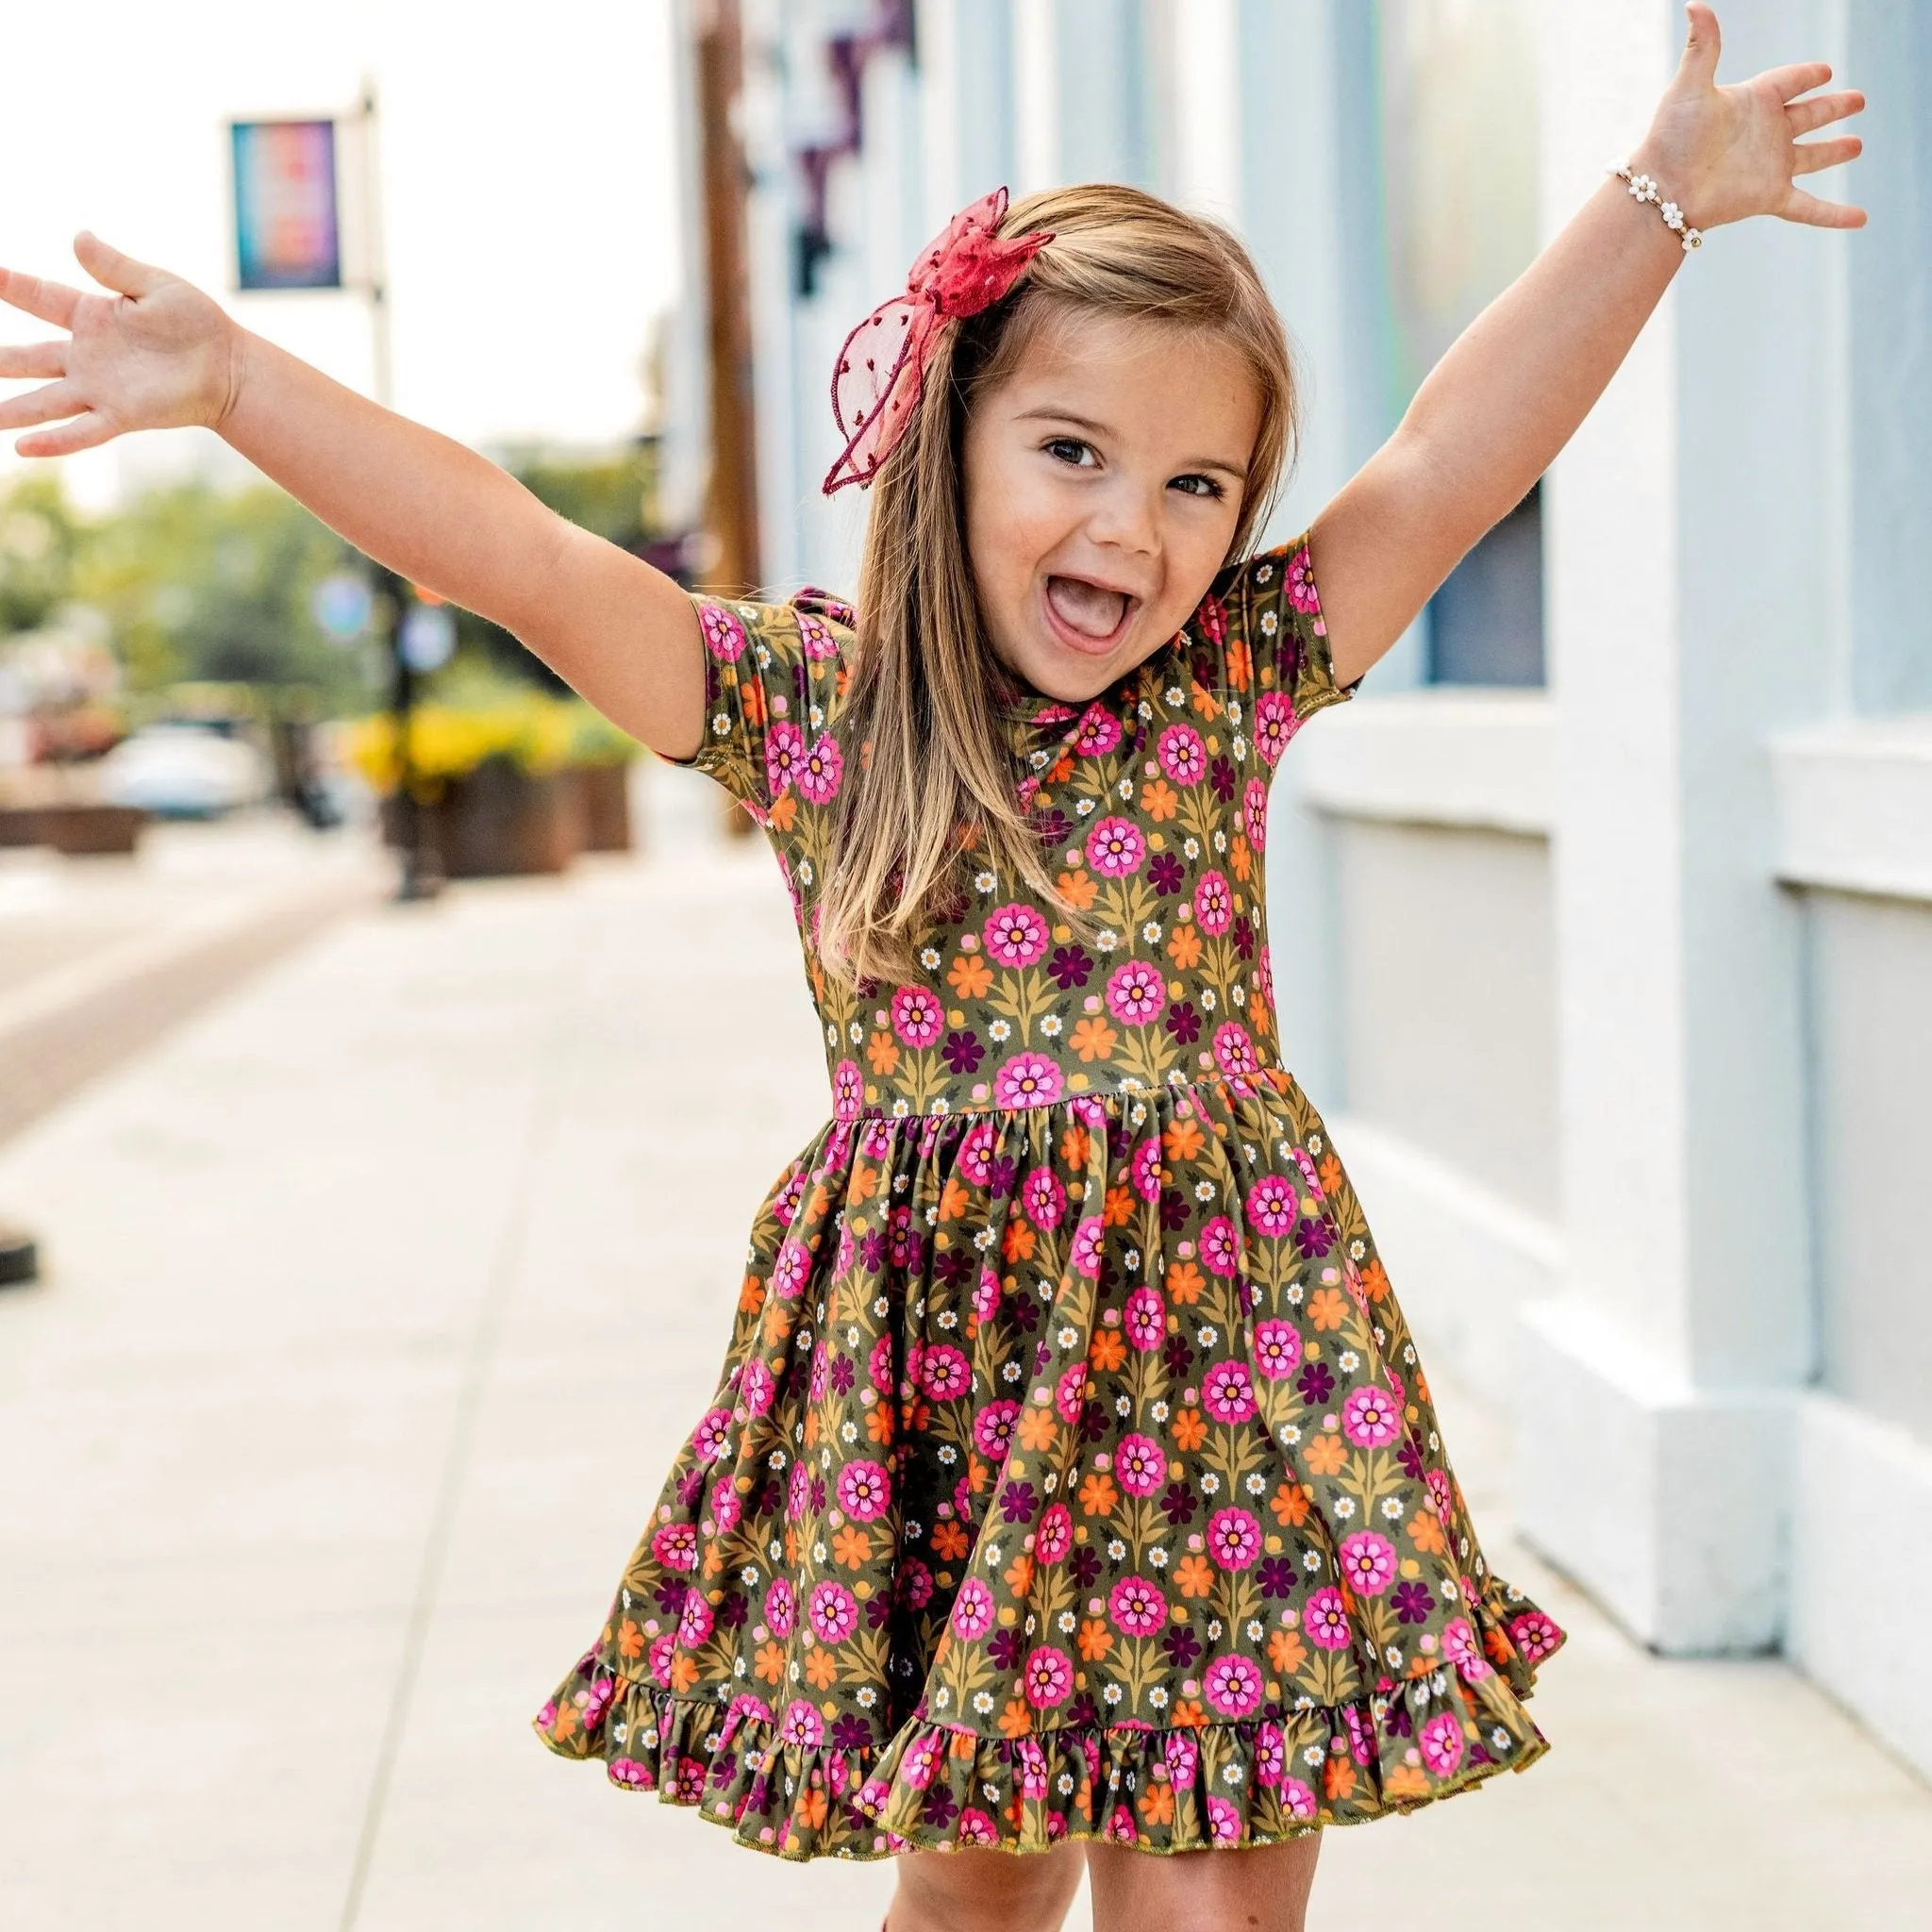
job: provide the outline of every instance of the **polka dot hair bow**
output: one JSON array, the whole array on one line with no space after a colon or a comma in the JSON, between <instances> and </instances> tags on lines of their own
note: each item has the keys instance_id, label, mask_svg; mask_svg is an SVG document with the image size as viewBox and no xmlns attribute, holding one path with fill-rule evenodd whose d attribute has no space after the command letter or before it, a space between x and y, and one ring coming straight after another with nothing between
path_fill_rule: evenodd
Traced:
<instances>
[{"instance_id":1,"label":"polka dot hair bow","mask_svg":"<svg viewBox=\"0 0 1932 1932\"><path fill-rule=\"evenodd\" d=\"M977 314L1008 294L1039 250L1055 238L1040 232L1003 241L997 231L1008 207L1008 191L1002 187L961 210L915 260L905 292L874 309L846 338L836 365L832 386L833 413L845 446L822 485L826 496L852 483L869 484L908 426L923 393L924 370L942 322Z\"/></svg>"}]
</instances>

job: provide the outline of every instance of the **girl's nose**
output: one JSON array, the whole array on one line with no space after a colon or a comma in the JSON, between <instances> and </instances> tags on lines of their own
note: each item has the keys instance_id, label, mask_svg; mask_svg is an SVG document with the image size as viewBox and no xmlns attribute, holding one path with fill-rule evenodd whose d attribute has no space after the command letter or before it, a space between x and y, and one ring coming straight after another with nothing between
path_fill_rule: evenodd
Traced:
<instances>
[{"instance_id":1,"label":"girl's nose","mask_svg":"<svg viewBox=\"0 0 1932 1932\"><path fill-rule=\"evenodd\" d=\"M1117 478L1091 506L1087 532L1097 544L1147 556L1158 552L1159 542L1158 492L1155 496L1129 478Z\"/></svg>"}]
</instances>

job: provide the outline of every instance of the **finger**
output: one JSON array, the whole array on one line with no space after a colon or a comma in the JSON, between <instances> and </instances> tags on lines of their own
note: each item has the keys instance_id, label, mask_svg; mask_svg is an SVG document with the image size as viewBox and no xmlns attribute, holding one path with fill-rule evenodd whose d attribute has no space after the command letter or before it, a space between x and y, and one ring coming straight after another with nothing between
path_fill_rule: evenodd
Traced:
<instances>
[{"instance_id":1,"label":"finger","mask_svg":"<svg viewBox=\"0 0 1932 1932\"><path fill-rule=\"evenodd\" d=\"M0 302L60 327L71 328L75 312L81 298L79 291L59 284L0 268Z\"/></svg>"},{"instance_id":2,"label":"finger","mask_svg":"<svg viewBox=\"0 0 1932 1932\"><path fill-rule=\"evenodd\" d=\"M100 284L135 299L152 292L168 279L165 272L120 253L85 229L75 240L74 252L91 276Z\"/></svg>"},{"instance_id":3,"label":"finger","mask_svg":"<svg viewBox=\"0 0 1932 1932\"><path fill-rule=\"evenodd\" d=\"M1820 95L1792 103L1787 108L1787 120L1793 138L1802 136L1828 124L1862 111L1866 105L1865 95L1856 91L1847 91L1826 95Z\"/></svg>"},{"instance_id":4,"label":"finger","mask_svg":"<svg viewBox=\"0 0 1932 1932\"><path fill-rule=\"evenodd\" d=\"M49 458L68 455L107 442L117 433L109 420L90 410L55 429L21 438L15 443L16 452L25 458Z\"/></svg>"},{"instance_id":5,"label":"finger","mask_svg":"<svg viewBox=\"0 0 1932 1932\"><path fill-rule=\"evenodd\" d=\"M1833 71L1826 62L1794 63L1770 70L1757 76L1757 84L1774 88L1782 101L1790 104L1799 95L1824 85L1831 79Z\"/></svg>"},{"instance_id":6,"label":"finger","mask_svg":"<svg viewBox=\"0 0 1932 1932\"><path fill-rule=\"evenodd\" d=\"M87 406L76 386L65 380L54 382L0 403L0 431L22 428L71 416Z\"/></svg>"},{"instance_id":7,"label":"finger","mask_svg":"<svg viewBox=\"0 0 1932 1932\"><path fill-rule=\"evenodd\" d=\"M1721 34L1716 15L1710 7L1693 0L1686 8L1689 24L1688 37L1679 70L1679 78L1703 87L1713 87L1721 51Z\"/></svg>"},{"instance_id":8,"label":"finger","mask_svg":"<svg viewBox=\"0 0 1932 1932\"><path fill-rule=\"evenodd\" d=\"M57 378L65 375L68 345L65 341L32 344L19 343L0 344L0 378Z\"/></svg>"},{"instance_id":9,"label":"finger","mask_svg":"<svg viewBox=\"0 0 1932 1932\"><path fill-rule=\"evenodd\" d=\"M1844 229L1862 227L1867 222L1866 210L1859 207L1831 203L1814 196L1806 191L1794 188L1780 212L1784 219L1809 225Z\"/></svg>"},{"instance_id":10,"label":"finger","mask_svg":"<svg viewBox=\"0 0 1932 1932\"><path fill-rule=\"evenodd\" d=\"M1824 141L1793 145L1793 176L1807 175L1847 162L1857 158L1862 151L1862 140L1856 136L1844 136Z\"/></svg>"}]
</instances>

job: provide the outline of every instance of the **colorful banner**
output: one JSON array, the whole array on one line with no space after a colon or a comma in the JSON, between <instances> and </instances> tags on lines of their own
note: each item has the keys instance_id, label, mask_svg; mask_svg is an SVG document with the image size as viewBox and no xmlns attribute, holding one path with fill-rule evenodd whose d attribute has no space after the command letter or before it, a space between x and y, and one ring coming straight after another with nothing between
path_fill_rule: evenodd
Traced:
<instances>
[{"instance_id":1,"label":"colorful banner","mask_svg":"<svg viewBox=\"0 0 1932 1932\"><path fill-rule=\"evenodd\" d=\"M335 289L342 287L334 124L333 120L231 123L239 289L245 291L285 289Z\"/></svg>"}]
</instances>

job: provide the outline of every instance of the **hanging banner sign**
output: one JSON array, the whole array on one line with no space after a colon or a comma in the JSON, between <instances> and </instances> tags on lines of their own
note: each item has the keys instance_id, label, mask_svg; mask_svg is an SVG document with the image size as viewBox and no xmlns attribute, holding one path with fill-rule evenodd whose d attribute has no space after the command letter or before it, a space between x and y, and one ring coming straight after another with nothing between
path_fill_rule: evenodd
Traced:
<instances>
[{"instance_id":1,"label":"hanging banner sign","mask_svg":"<svg viewBox=\"0 0 1932 1932\"><path fill-rule=\"evenodd\" d=\"M231 123L238 280L240 290L338 289L343 286L336 159L336 123L325 119Z\"/></svg>"}]
</instances>

